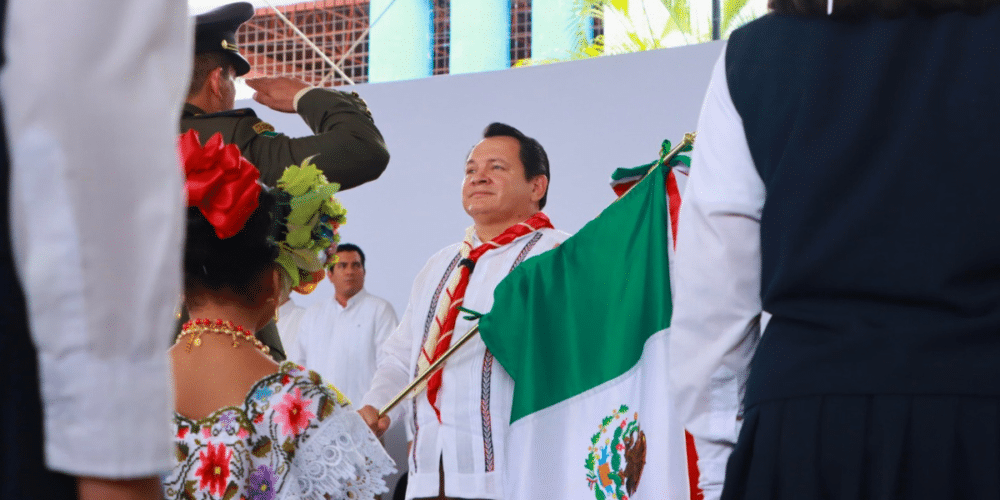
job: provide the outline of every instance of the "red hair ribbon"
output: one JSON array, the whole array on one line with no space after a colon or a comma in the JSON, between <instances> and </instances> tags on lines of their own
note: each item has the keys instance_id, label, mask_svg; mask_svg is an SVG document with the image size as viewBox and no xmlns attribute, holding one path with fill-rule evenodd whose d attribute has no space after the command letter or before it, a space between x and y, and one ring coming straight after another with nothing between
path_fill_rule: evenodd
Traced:
<instances>
[{"instance_id":1,"label":"red hair ribbon","mask_svg":"<svg viewBox=\"0 0 1000 500\"><path fill-rule=\"evenodd\" d=\"M214 134L202 148L198 132L192 129L180 136L178 146L186 177L185 185L189 207L198 207L202 213L215 229L216 235L221 239L232 237L241 230L258 205L259 196L262 188L258 182L260 175L258 169L242 156L237 146L223 143L221 132Z\"/></svg>"}]
</instances>

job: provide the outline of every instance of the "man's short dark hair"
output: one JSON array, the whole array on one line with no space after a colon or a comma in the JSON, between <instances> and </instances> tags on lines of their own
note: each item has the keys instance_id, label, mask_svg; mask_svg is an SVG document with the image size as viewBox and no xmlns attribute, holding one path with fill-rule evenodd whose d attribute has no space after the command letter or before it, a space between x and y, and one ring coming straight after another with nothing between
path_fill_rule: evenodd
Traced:
<instances>
[{"instance_id":1,"label":"man's short dark hair","mask_svg":"<svg viewBox=\"0 0 1000 500\"><path fill-rule=\"evenodd\" d=\"M223 68L224 75L228 75L231 71L235 72L235 68L231 60L226 54L219 52L204 52L195 54L193 64L193 71L188 93L188 98L192 97L201 90L213 70L220 67Z\"/></svg>"},{"instance_id":2,"label":"man's short dark hair","mask_svg":"<svg viewBox=\"0 0 1000 500\"><path fill-rule=\"evenodd\" d=\"M517 140L520 146L520 159L524 167L525 180L530 180L540 175L550 179L549 163L546 152L537 140L527 136L517 129L506 124L495 122L487 126L483 134L483 138L500 137L511 137ZM547 188L539 202L539 209L544 208L547 200Z\"/></svg>"},{"instance_id":3,"label":"man's short dark hair","mask_svg":"<svg viewBox=\"0 0 1000 500\"><path fill-rule=\"evenodd\" d=\"M342 243L337 246L336 253L342 252L349 251L357 252L360 257L360 259L363 269L365 266L365 255L361 248L354 244L350 243Z\"/></svg>"}]
</instances>

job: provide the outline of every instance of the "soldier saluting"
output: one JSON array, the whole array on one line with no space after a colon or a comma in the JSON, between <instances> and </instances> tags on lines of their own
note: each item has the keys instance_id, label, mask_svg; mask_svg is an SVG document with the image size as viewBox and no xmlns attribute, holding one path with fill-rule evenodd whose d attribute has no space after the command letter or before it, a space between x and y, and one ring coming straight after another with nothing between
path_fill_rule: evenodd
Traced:
<instances>
[{"instance_id":1,"label":"soldier saluting","mask_svg":"<svg viewBox=\"0 0 1000 500\"><path fill-rule=\"evenodd\" d=\"M239 52L235 44L237 28L253 16L254 10L250 3L240 2L223 6L195 17L195 52L193 74L180 125L180 133L195 129L204 143L215 133L221 133L225 142L237 145L244 156L260 170L262 183L273 187L287 166L300 163L306 158L317 154L313 161L326 175L329 180L341 184L342 191L375 179L385 170L389 157L382 135L376 127L363 100L355 94L313 87L298 79L289 77L267 77L248 79L247 84L256 90L255 100L277 111L298 113L313 132L311 136L292 138L276 132L271 125L259 119L251 108L235 109L235 78L250 72L251 65Z\"/></svg>"},{"instance_id":2,"label":"soldier saluting","mask_svg":"<svg viewBox=\"0 0 1000 500\"><path fill-rule=\"evenodd\" d=\"M195 52L192 79L180 123L180 133L195 129L204 145L215 133L221 133L225 142L238 146L243 156L259 169L261 183L273 187L286 168L315 155L312 161L333 182L339 183L342 191L378 178L388 165L389 155L383 139L364 102L357 94L312 87L299 79L288 77L265 77L246 80L256 91L253 99L277 111L298 113L313 132L311 136L292 138L276 132L272 126L258 118L251 108L235 109L235 78L250 72L251 66L236 47L236 30L254 15L253 5L245 1L225 5L195 17ZM270 350L271 356L277 361L285 360L285 356L275 324L271 322L256 335ZM183 313L180 322L188 320Z\"/></svg>"}]
</instances>

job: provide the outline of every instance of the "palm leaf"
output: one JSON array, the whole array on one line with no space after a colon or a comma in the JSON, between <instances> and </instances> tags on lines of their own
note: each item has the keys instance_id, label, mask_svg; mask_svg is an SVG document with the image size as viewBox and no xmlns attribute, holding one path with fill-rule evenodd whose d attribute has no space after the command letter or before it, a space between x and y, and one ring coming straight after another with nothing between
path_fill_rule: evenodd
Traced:
<instances>
[{"instance_id":1,"label":"palm leaf","mask_svg":"<svg viewBox=\"0 0 1000 500\"><path fill-rule=\"evenodd\" d=\"M748 2L748 0L726 0L723 5L722 12L722 17L720 25L720 31L724 33L728 31L731 24L736 17L741 12Z\"/></svg>"},{"instance_id":2,"label":"palm leaf","mask_svg":"<svg viewBox=\"0 0 1000 500\"><path fill-rule=\"evenodd\" d=\"M680 33L687 35L693 34L691 24L691 10L689 0L661 0L661 2L668 12L670 19L669 23L673 24Z\"/></svg>"}]
</instances>

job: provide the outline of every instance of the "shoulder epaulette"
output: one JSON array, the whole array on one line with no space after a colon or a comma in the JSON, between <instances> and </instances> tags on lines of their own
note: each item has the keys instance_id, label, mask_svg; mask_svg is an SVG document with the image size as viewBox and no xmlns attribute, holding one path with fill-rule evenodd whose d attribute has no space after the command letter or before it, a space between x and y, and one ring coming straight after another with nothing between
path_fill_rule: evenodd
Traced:
<instances>
[{"instance_id":1,"label":"shoulder epaulette","mask_svg":"<svg viewBox=\"0 0 1000 500\"><path fill-rule=\"evenodd\" d=\"M241 108L232 110L213 113L199 114L190 117L204 119L208 118L227 117L243 118L244 117L257 117L252 108Z\"/></svg>"}]
</instances>

